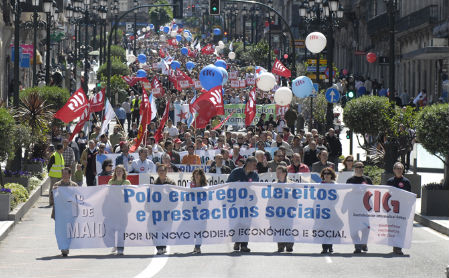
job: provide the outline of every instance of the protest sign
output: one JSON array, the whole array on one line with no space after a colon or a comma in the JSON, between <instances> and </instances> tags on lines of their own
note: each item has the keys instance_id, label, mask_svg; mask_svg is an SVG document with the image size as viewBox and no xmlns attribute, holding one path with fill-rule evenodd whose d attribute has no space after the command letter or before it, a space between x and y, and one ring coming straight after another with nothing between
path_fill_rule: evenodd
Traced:
<instances>
[{"instance_id":1,"label":"protest sign","mask_svg":"<svg viewBox=\"0 0 449 278\"><path fill-rule=\"evenodd\" d=\"M218 244L232 242L295 242L321 244L380 244L410 249L414 215L416 195L390 186L342 184L250 183L227 183L220 185L193 189L169 185L124 186L60 187L54 191L55 201L55 232L59 249L98 248L128 246Z\"/></svg>"}]
</instances>

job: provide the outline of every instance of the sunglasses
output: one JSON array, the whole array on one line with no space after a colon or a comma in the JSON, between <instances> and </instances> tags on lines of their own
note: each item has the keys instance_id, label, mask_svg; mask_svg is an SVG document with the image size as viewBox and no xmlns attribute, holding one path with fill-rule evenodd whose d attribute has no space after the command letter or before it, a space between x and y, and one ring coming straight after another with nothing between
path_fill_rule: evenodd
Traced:
<instances>
[{"instance_id":1,"label":"sunglasses","mask_svg":"<svg viewBox=\"0 0 449 278\"><path fill-rule=\"evenodd\" d=\"M328 172L324 172L323 175L332 175L332 173Z\"/></svg>"},{"instance_id":2,"label":"sunglasses","mask_svg":"<svg viewBox=\"0 0 449 278\"><path fill-rule=\"evenodd\" d=\"M363 166L355 166L357 167L353 167L356 168L363 169L365 167Z\"/></svg>"},{"instance_id":3,"label":"sunglasses","mask_svg":"<svg viewBox=\"0 0 449 278\"><path fill-rule=\"evenodd\" d=\"M114 165L106 165L106 167L112 167Z\"/></svg>"}]
</instances>

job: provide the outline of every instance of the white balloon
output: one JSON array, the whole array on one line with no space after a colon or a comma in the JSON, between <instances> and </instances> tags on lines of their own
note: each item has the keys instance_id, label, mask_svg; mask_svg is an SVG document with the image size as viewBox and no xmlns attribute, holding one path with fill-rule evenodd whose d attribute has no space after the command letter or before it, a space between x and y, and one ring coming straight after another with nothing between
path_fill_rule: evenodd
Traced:
<instances>
[{"instance_id":1,"label":"white balloon","mask_svg":"<svg viewBox=\"0 0 449 278\"><path fill-rule=\"evenodd\" d=\"M285 106L291 103L292 99L292 90L287 87L279 87L281 88L277 89L274 95L274 99L276 104L283 106Z\"/></svg>"},{"instance_id":2,"label":"white balloon","mask_svg":"<svg viewBox=\"0 0 449 278\"><path fill-rule=\"evenodd\" d=\"M176 37L177 33L176 31L171 31L171 34L170 32L171 37Z\"/></svg>"},{"instance_id":3,"label":"white balloon","mask_svg":"<svg viewBox=\"0 0 449 278\"><path fill-rule=\"evenodd\" d=\"M183 34L185 38L188 38L190 36L189 32L185 31L184 32Z\"/></svg>"},{"instance_id":4,"label":"white balloon","mask_svg":"<svg viewBox=\"0 0 449 278\"><path fill-rule=\"evenodd\" d=\"M229 59L233 60L237 57L236 56L235 52L229 52L228 56L229 58Z\"/></svg>"},{"instance_id":5,"label":"white balloon","mask_svg":"<svg viewBox=\"0 0 449 278\"><path fill-rule=\"evenodd\" d=\"M134 63L136 60L137 59L135 55L131 54L132 55L128 55L127 58L128 63Z\"/></svg>"},{"instance_id":6,"label":"white balloon","mask_svg":"<svg viewBox=\"0 0 449 278\"><path fill-rule=\"evenodd\" d=\"M276 83L276 79L275 77L272 73L268 72L263 72L265 73L260 74L256 81L257 88L258 88L263 91L269 91L274 88L274 87Z\"/></svg>"},{"instance_id":7,"label":"white balloon","mask_svg":"<svg viewBox=\"0 0 449 278\"><path fill-rule=\"evenodd\" d=\"M223 41L219 41L218 45L221 46L225 47L224 46L224 45Z\"/></svg>"},{"instance_id":8,"label":"white balloon","mask_svg":"<svg viewBox=\"0 0 449 278\"><path fill-rule=\"evenodd\" d=\"M306 47L310 52L315 53L320 53L326 46L327 41L325 36L322 33L318 32L312 32L307 36L305 41Z\"/></svg>"},{"instance_id":9,"label":"white balloon","mask_svg":"<svg viewBox=\"0 0 449 278\"><path fill-rule=\"evenodd\" d=\"M161 35L160 38L161 41L165 42L167 40L165 35Z\"/></svg>"}]
</instances>

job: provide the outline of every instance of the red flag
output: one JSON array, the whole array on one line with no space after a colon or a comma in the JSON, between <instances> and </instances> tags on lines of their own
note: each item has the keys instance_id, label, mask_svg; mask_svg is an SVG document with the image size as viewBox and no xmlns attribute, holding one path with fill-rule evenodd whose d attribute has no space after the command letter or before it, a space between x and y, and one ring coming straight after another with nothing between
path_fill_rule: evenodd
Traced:
<instances>
[{"instance_id":1,"label":"red flag","mask_svg":"<svg viewBox=\"0 0 449 278\"><path fill-rule=\"evenodd\" d=\"M278 59L276 59L274 65L273 63L272 73L276 74L280 76L287 77L287 78L291 77L291 71L284 66Z\"/></svg>"},{"instance_id":2,"label":"red flag","mask_svg":"<svg viewBox=\"0 0 449 278\"><path fill-rule=\"evenodd\" d=\"M253 121L256 114L256 89L254 86L253 90L250 91L249 96L248 102L246 103L245 110L245 125L247 126L251 125L252 121Z\"/></svg>"},{"instance_id":3,"label":"red flag","mask_svg":"<svg viewBox=\"0 0 449 278\"><path fill-rule=\"evenodd\" d=\"M212 44L208 44L202 48L201 51L202 54L213 54L214 52L214 46L213 48Z\"/></svg>"},{"instance_id":4,"label":"red flag","mask_svg":"<svg viewBox=\"0 0 449 278\"><path fill-rule=\"evenodd\" d=\"M183 79L187 80L191 86L194 86L194 82L193 82L192 78L185 73L179 69L177 69L177 72L181 75Z\"/></svg>"},{"instance_id":5,"label":"red flag","mask_svg":"<svg viewBox=\"0 0 449 278\"><path fill-rule=\"evenodd\" d=\"M166 55L165 55L164 51L160 48L159 50L159 54L161 58L165 58Z\"/></svg>"},{"instance_id":6,"label":"red flag","mask_svg":"<svg viewBox=\"0 0 449 278\"><path fill-rule=\"evenodd\" d=\"M164 127L169 115L169 101L167 101L167 102L164 114L160 122L160 124L154 136L156 144L157 143L162 139L162 132L164 128Z\"/></svg>"},{"instance_id":7,"label":"red flag","mask_svg":"<svg viewBox=\"0 0 449 278\"><path fill-rule=\"evenodd\" d=\"M214 126L213 130L217 130L217 129L221 128L221 126L229 120L232 115L233 115L234 111L233 112L232 111L230 115L229 115L221 122L215 127Z\"/></svg>"},{"instance_id":8,"label":"red flag","mask_svg":"<svg viewBox=\"0 0 449 278\"><path fill-rule=\"evenodd\" d=\"M143 118L146 114L147 118L146 121L148 124L151 120L151 107L149 102L149 98L147 93L144 87L142 87L142 91L143 91L142 95L142 99L139 110L140 116Z\"/></svg>"},{"instance_id":9,"label":"red flag","mask_svg":"<svg viewBox=\"0 0 449 278\"><path fill-rule=\"evenodd\" d=\"M59 119L66 123L68 123L81 116L88 105L88 99L85 94L82 88L80 88L75 92L74 92L65 105L59 110L55 113L54 117Z\"/></svg>"},{"instance_id":10,"label":"red flag","mask_svg":"<svg viewBox=\"0 0 449 278\"><path fill-rule=\"evenodd\" d=\"M73 141L72 140L76 134L78 134L84 126L85 123L89 120L90 116L90 105L88 104L85 108L80 118L80 120L76 126L75 127L69 139L69 141Z\"/></svg>"},{"instance_id":11,"label":"red flag","mask_svg":"<svg viewBox=\"0 0 449 278\"><path fill-rule=\"evenodd\" d=\"M151 84L151 86L153 90L153 95L156 97L160 97L164 96L165 92L165 91L161 83L157 78L158 77L153 77Z\"/></svg>"},{"instance_id":12,"label":"red flag","mask_svg":"<svg viewBox=\"0 0 449 278\"><path fill-rule=\"evenodd\" d=\"M104 108L105 92L105 88L103 88L90 99L90 108L91 112L99 112L103 110Z\"/></svg>"},{"instance_id":13,"label":"red flag","mask_svg":"<svg viewBox=\"0 0 449 278\"><path fill-rule=\"evenodd\" d=\"M130 76L122 76L122 79L131 87L135 85L138 81L139 80L135 78Z\"/></svg>"},{"instance_id":14,"label":"red flag","mask_svg":"<svg viewBox=\"0 0 449 278\"><path fill-rule=\"evenodd\" d=\"M215 87L199 96L192 105L192 110L198 114L193 125L197 128L205 128L207 124L211 118L217 115L224 115L224 106L222 96L222 85Z\"/></svg>"},{"instance_id":15,"label":"red flag","mask_svg":"<svg viewBox=\"0 0 449 278\"><path fill-rule=\"evenodd\" d=\"M136 151L136 150L140 145L146 133L147 129L147 124L148 126L147 120L148 116L147 118L148 110L146 109L144 109L144 114L141 118L141 119L138 131L137 137L135 140L135 144L130 147L129 152L132 153Z\"/></svg>"}]
</instances>

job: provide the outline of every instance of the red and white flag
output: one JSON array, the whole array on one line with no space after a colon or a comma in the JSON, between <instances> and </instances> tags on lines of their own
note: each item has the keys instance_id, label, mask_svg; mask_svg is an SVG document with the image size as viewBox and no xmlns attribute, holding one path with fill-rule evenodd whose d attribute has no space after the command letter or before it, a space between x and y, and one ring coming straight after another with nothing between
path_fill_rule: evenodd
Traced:
<instances>
[{"instance_id":1,"label":"red and white flag","mask_svg":"<svg viewBox=\"0 0 449 278\"><path fill-rule=\"evenodd\" d=\"M251 124L254 119L256 115L256 88L254 87L249 93L249 97L245 107L245 125L247 126L251 125Z\"/></svg>"},{"instance_id":2,"label":"red and white flag","mask_svg":"<svg viewBox=\"0 0 449 278\"><path fill-rule=\"evenodd\" d=\"M80 117L80 120L73 130L71 135L69 139L69 141L72 141L75 135L77 135L82 129L87 121L89 120L90 116L90 104L87 104L87 105L84 110Z\"/></svg>"},{"instance_id":3,"label":"red and white flag","mask_svg":"<svg viewBox=\"0 0 449 278\"><path fill-rule=\"evenodd\" d=\"M110 100L106 100L106 106L102 124L100 131L97 137L97 139L103 134L105 134L108 128L108 126L109 124L116 115L112 106L109 101Z\"/></svg>"},{"instance_id":4,"label":"red and white flag","mask_svg":"<svg viewBox=\"0 0 449 278\"><path fill-rule=\"evenodd\" d=\"M287 78L291 77L291 71L284 66L278 59L276 59L273 65L272 72L273 73Z\"/></svg>"},{"instance_id":5,"label":"red and white flag","mask_svg":"<svg viewBox=\"0 0 449 278\"><path fill-rule=\"evenodd\" d=\"M157 78L158 77L153 77L151 84L152 89L154 97L163 97L165 93L165 91L161 83Z\"/></svg>"},{"instance_id":6,"label":"red and white flag","mask_svg":"<svg viewBox=\"0 0 449 278\"><path fill-rule=\"evenodd\" d=\"M193 123L194 127L199 128L205 128L211 119L213 117L217 115L224 115L224 107L222 95L222 85L215 87L199 96L194 102L191 106L191 113L197 113L194 124Z\"/></svg>"},{"instance_id":7,"label":"red and white flag","mask_svg":"<svg viewBox=\"0 0 449 278\"><path fill-rule=\"evenodd\" d=\"M191 86L194 86L194 82L193 82L192 78L185 73L179 69L177 69L178 75L179 77L179 75L182 76L183 79L188 81Z\"/></svg>"},{"instance_id":8,"label":"red and white flag","mask_svg":"<svg viewBox=\"0 0 449 278\"><path fill-rule=\"evenodd\" d=\"M99 112L103 110L104 108L105 90L105 88L103 88L90 99L90 106L91 112Z\"/></svg>"},{"instance_id":9,"label":"red and white flag","mask_svg":"<svg viewBox=\"0 0 449 278\"><path fill-rule=\"evenodd\" d=\"M202 54L206 54L208 55L213 54L215 50L212 44L208 44L202 48L201 51Z\"/></svg>"},{"instance_id":10,"label":"red and white flag","mask_svg":"<svg viewBox=\"0 0 449 278\"><path fill-rule=\"evenodd\" d=\"M166 121L167 121L169 114L169 106L170 102L168 100L166 106L164 113L164 114L160 122L160 124L154 136L155 140L156 144L157 143L162 140L162 132L165 126Z\"/></svg>"},{"instance_id":11,"label":"red and white flag","mask_svg":"<svg viewBox=\"0 0 449 278\"><path fill-rule=\"evenodd\" d=\"M82 88L80 88L75 92L74 92L65 105L59 110L55 113L54 117L59 119L66 123L68 123L79 117L83 114L85 109L88 105L88 99L85 94Z\"/></svg>"}]
</instances>

